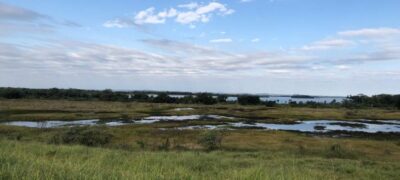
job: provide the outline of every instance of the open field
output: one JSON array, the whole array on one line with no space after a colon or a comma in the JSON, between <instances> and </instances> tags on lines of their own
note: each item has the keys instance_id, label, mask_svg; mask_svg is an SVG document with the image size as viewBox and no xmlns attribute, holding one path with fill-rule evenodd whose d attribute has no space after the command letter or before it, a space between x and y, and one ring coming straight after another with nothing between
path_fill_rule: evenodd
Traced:
<instances>
[{"instance_id":1,"label":"open field","mask_svg":"<svg viewBox=\"0 0 400 180\"><path fill-rule=\"evenodd\" d=\"M271 107L266 107L261 105L255 106L243 106L235 104L202 105L182 104L161 104L151 103L121 102L91 101L44 100L0 100L0 120L56 120L90 119L94 118L107 119L119 118L130 119L138 118L153 115L174 115L197 114L213 114L240 117L242 118L262 120L276 122L291 122L295 120L326 119L338 119L342 120L353 119L400 119L400 111L391 109L380 109L376 108L360 109L330 108L306 108L285 106ZM174 108L190 107L195 109L189 111L175 111Z\"/></svg>"},{"instance_id":2,"label":"open field","mask_svg":"<svg viewBox=\"0 0 400 180\"><path fill-rule=\"evenodd\" d=\"M345 137L335 138L294 132L276 131L263 131L252 129L218 131L222 141L215 151L207 151L205 146L199 140L207 130L179 130L173 129L165 130L159 129L185 125L209 123L214 121L162 122L153 124L129 125L115 127L99 126L80 128L87 134L82 134L74 128L29 128L0 125L0 179L361 179L398 179L400 175L400 142L398 134ZM361 118L376 119L400 119L400 111L383 109L301 108L282 106L271 108L263 106L243 106L232 104L206 106L200 105L133 103L88 101L36 100L0 100L1 120L35 120L58 119L65 120L99 118L137 118L156 115L214 114L276 122L292 122L299 119L357 119ZM107 141L100 145L92 145L85 142L75 142L56 141L63 137L84 137L89 135L89 141L102 141L90 136L108 137ZM176 111L175 108L192 107L191 111Z\"/></svg>"},{"instance_id":3,"label":"open field","mask_svg":"<svg viewBox=\"0 0 400 180\"><path fill-rule=\"evenodd\" d=\"M400 142L392 141L382 141L347 139L316 138L300 136L290 133L280 132L274 133L270 132L252 133L243 131L229 135L223 141L223 149L209 153L197 150L173 150L166 151L141 149L137 147L127 148L116 148L119 146L111 145L107 148L92 148L81 146L50 145L31 141L0 140L0 179L126 179L361 179L398 179L399 175ZM123 140L112 142L118 144L118 141L131 142L135 137L130 137ZM168 134L159 134L160 139ZM172 138L179 136L167 135ZM340 149L331 148L340 146ZM137 138L142 136L136 134Z\"/></svg>"}]
</instances>

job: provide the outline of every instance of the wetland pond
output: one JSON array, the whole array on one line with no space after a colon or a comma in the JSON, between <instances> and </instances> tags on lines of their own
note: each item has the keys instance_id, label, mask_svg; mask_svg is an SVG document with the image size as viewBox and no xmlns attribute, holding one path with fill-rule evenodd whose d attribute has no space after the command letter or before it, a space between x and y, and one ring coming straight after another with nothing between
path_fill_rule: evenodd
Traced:
<instances>
[{"instance_id":1,"label":"wetland pond","mask_svg":"<svg viewBox=\"0 0 400 180\"><path fill-rule=\"evenodd\" d=\"M63 127L86 126L102 125L109 126L136 125L141 124L150 124L160 122L166 122L170 121L172 122L202 120L209 120L207 121L217 120L223 123L218 125L204 125L184 126L180 126L172 128L164 128L164 130L169 129L185 130L204 129L226 129L233 130L237 129L272 130L280 130L289 131L325 133L325 132L340 131L374 133L380 132L391 133L400 133L400 120L354 120L350 121L330 120L319 120L297 121L291 124L265 123L256 122L252 123L242 119L238 119L231 117L216 115L187 115L183 116L151 116L136 120L105 120L93 119L85 120L63 121L54 120L46 121L9 121L0 123L1 125L18 126L34 128L56 128ZM228 122L224 122L223 120L229 120Z\"/></svg>"}]
</instances>

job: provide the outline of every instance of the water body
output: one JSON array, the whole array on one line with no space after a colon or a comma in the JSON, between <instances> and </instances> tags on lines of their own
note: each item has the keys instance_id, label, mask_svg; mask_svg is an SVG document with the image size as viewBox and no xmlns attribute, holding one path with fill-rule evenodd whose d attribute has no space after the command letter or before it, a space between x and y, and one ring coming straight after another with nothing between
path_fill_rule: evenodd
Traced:
<instances>
[{"instance_id":1,"label":"water body","mask_svg":"<svg viewBox=\"0 0 400 180\"><path fill-rule=\"evenodd\" d=\"M14 121L4 122L0 123L0 124L4 125L15 126L35 128L52 128L63 127L86 126L100 125L113 126L129 125L140 124L150 124L163 121L180 121L201 120L205 120L228 119L232 119L232 117L221 116L217 115L187 115L183 116L151 116L138 120L106 120L108 121L96 119L85 120L63 121L56 120L44 121Z\"/></svg>"},{"instance_id":2,"label":"water body","mask_svg":"<svg viewBox=\"0 0 400 180\"><path fill-rule=\"evenodd\" d=\"M341 131L365 132L369 133L386 132L400 132L400 121L397 121L389 123L378 123L362 121L343 121L321 120L315 120L313 121L299 121L295 124L277 124L261 123L247 124L239 122L240 123L232 123L231 126L236 127L240 127L261 128L269 130L285 130L305 132L318 132Z\"/></svg>"},{"instance_id":3,"label":"water body","mask_svg":"<svg viewBox=\"0 0 400 180\"><path fill-rule=\"evenodd\" d=\"M194 108L175 108L174 111L189 111L194 110Z\"/></svg>"},{"instance_id":4,"label":"water body","mask_svg":"<svg viewBox=\"0 0 400 180\"><path fill-rule=\"evenodd\" d=\"M153 116L147 117L141 120L137 121L135 121L135 123L142 124L149 124L162 121L181 121L200 120L207 120L226 119L235 119L232 117L223 116L215 115L187 115L183 116Z\"/></svg>"},{"instance_id":5,"label":"water body","mask_svg":"<svg viewBox=\"0 0 400 180\"><path fill-rule=\"evenodd\" d=\"M262 97L261 95L260 100L260 101L264 102L269 101L273 101L277 103L278 104L289 104L290 102L303 103L311 102L322 103L329 103L334 102L341 103L347 98L343 97L323 97L303 98L293 98L289 96L276 96ZM231 96L227 98L227 101L232 102L234 102L238 100L238 98L234 96Z\"/></svg>"},{"instance_id":6,"label":"water body","mask_svg":"<svg viewBox=\"0 0 400 180\"><path fill-rule=\"evenodd\" d=\"M271 96L269 97L260 97L260 100L263 102L269 101L273 101L277 103L278 104L289 104L290 102L303 103L311 102L322 103L330 103L333 101L340 103L344 101L347 98L343 97L322 97L304 98L293 98L289 96ZM226 101L233 102L237 101L238 98L234 96L229 96Z\"/></svg>"},{"instance_id":7,"label":"water body","mask_svg":"<svg viewBox=\"0 0 400 180\"><path fill-rule=\"evenodd\" d=\"M322 132L338 131L361 132L371 133L384 132L391 132L400 133L400 120L385 120L379 121L365 120L349 121L327 120L315 120L311 121L298 121L293 124L260 123L252 123L240 122L226 123L222 125L200 125L194 126L176 127L175 129L183 130L202 129L228 129L232 130L239 129L249 129L272 130L280 130L306 132ZM86 126L100 125L113 126L144 124L150 124L159 122L176 121L206 120L229 119L235 119L232 117L213 115L189 115L185 116L152 116L137 120L124 120L102 121L97 119L72 121L13 121L0 123L4 125L17 126L36 128L52 128L63 127Z\"/></svg>"},{"instance_id":8,"label":"water body","mask_svg":"<svg viewBox=\"0 0 400 180\"><path fill-rule=\"evenodd\" d=\"M347 98L343 97L320 97L318 96L310 98L301 98L295 97L297 98L293 98L290 96L267 96L269 97L260 96L260 100L263 102L268 101L274 101L278 104L289 104L290 102L303 103L309 102L324 103L330 103L333 101L340 103L344 101ZM237 96L228 96L227 99L228 102L235 102L239 99L238 98ZM170 94L169 96L173 98L183 98L188 95L178 94ZM159 96L156 94L148 94L148 96L153 97L153 98ZM217 95L212 97L217 98Z\"/></svg>"},{"instance_id":9,"label":"water body","mask_svg":"<svg viewBox=\"0 0 400 180\"><path fill-rule=\"evenodd\" d=\"M353 122L336 121L322 120L316 121L303 121L296 124L277 124L263 123L247 124L242 122L234 123L230 123L226 125L203 125L180 127L176 129L183 130L206 129L214 130L215 129L227 129L231 130L238 129L249 129L272 130L297 131L302 132L323 132L337 131L360 132L372 133L383 132L391 132L400 133L400 124L373 124Z\"/></svg>"},{"instance_id":10,"label":"water body","mask_svg":"<svg viewBox=\"0 0 400 180\"><path fill-rule=\"evenodd\" d=\"M81 120L77 121L15 121L0 123L4 125L17 126L25 127L38 128L47 128L63 126L67 126L84 125L90 125L99 120Z\"/></svg>"}]
</instances>

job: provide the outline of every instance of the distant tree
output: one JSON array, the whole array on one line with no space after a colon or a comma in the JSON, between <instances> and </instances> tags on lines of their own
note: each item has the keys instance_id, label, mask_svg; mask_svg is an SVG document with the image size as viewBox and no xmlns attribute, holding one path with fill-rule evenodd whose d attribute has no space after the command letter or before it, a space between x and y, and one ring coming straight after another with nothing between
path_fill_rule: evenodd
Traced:
<instances>
[{"instance_id":1,"label":"distant tree","mask_svg":"<svg viewBox=\"0 0 400 180\"><path fill-rule=\"evenodd\" d=\"M260 104L261 101L260 100L259 96L249 95L241 95L243 96L239 96L238 99L238 103L242 105L255 105Z\"/></svg>"},{"instance_id":2,"label":"distant tree","mask_svg":"<svg viewBox=\"0 0 400 180\"><path fill-rule=\"evenodd\" d=\"M400 95L395 95L395 105L399 110L400 108Z\"/></svg>"},{"instance_id":3,"label":"distant tree","mask_svg":"<svg viewBox=\"0 0 400 180\"><path fill-rule=\"evenodd\" d=\"M3 98L12 99L16 99L23 98L24 96L24 94L22 90L21 89L11 88L6 88L4 89L3 89L1 93L0 93Z\"/></svg>"},{"instance_id":4,"label":"distant tree","mask_svg":"<svg viewBox=\"0 0 400 180\"><path fill-rule=\"evenodd\" d=\"M226 103L227 99L227 96L225 95L218 95L217 97L217 101L220 103Z\"/></svg>"},{"instance_id":5,"label":"distant tree","mask_svg":"<svg viewBox=\"0 0 400 180\"><path fill-rule=\"evenodd\" d=\"M133 100L136 101L147 101L151 98L145 93L135 93L133 96Z\"/></svg>"},{"instance_id":6,"label":"distant tree","mask_svg":"<svg viewBox=\"0 0 400 180\"><path fill-rule=\"evenodd\" d=\"M207 93L199 93L198 95L197 93L196 99L195 97L197 103L199 103L209 105L216 104L217 102L218 101L214 98L213 97L211 94Z\"/></svg>"},{"instance_id":7,"label":"distant tree","mask_svg":"<svg viewBox=\"0 0 400 180\"><path fill-rule=\"evenodd\" d=\"M115 100L113 91L110 89L106 89L102 91L100 97L101 100L110 101Z\"/></svg>"},{"instance_id":8,"label":"distant tree","mask_svg":"<svg viewBox=\"0 0 400 180\"><path fill-rule=\"evenodd\" d=\"M57 88L52 88L48 90L48 97L51 98L61 98L62 96L60 90Z\"/></svg>"},{"instance_id":9,"label":"distant tree","mask_svg":"<svg viewBox=\"0 0 400 180\"><path fill-rule=\"evenodd\" d=\"M153 97L153 102L160 103L172 103L176 102L176 98L174 98L170 97L167 93L159 93L154 99Z\"/></svg>"},{"instance_id":10,"label":"distant tree","mask_svg":"<svg viewBox=\"0 0 400 180\"><path fill-rule=\"evenodd\" d=\"M276 106L276 102L274 101L266 101L265 104L265 106L269 107L273 107Z\"/></svg>"},{"instance_id":11,"label":"distant tree","mask_svg":"<svg viewBox=\"0 0 400 180\"><path fill-rule=\"evenodd\" d=\"M289 105L293 106L297 106L295 105L299 104L295 101L289 101Z\"/></svg>"},{"instance_id":12,"label":"distant tree","mask_svg":"<svg viewBox=\"0 0 400 180\"><path fill-rule=\"evenodd\" d=\"M306 104L308 107L316 108L319 106L317 105L321 105L321 103L318 103L314 101L307 101ZM327 103L322 103L324 104L325 104Z\"/></svg>"},{"instance_id":13,"label":"distant tree","mask_svg":"<svg viewBox=\"0 0 400 180\"><path fill-rule=\"evenodd\" d=\"M179 99L179 103L190 104L195 103L195 100L192 95L188 95L184 96L184 97Z\"/></svg>"}]
</instances>

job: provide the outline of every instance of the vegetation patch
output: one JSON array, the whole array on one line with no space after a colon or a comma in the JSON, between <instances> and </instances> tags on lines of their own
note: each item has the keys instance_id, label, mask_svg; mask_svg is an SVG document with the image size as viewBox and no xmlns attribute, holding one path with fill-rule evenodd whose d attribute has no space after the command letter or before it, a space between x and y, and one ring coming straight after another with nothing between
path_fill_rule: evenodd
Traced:
<instances>
[{"instance_id":1,"label":"vegetation patch","mask_svg":"<svg viewBox=\"0 0 400 180\"><path fill-rule=\"evenodd\" d=\"M198 139L198 143L202 145L205 150L210 151L215 150L221 147L222 139L223 137L221 132L217 131L213 131L209 130L211 131L206 131L202 133Z\"/></svg>"},{"instance_id":2,"label":"vegetation patch","mask_svg":"<svg viewBox=\"0 0 400 180\"><path fill-rule=\"evenodd\" d=\"M314 129L317 130L321 131L326 129L326 126L316 125L318 126L314 126Z\"/></svg>"},{"instance_id":3,"label":"vegetation patch","mask_svg":"<svg viewBox=\"0 0 400 180\"><path fill-rule=\"evenodd\" d=\"M105 145L111 141L112 135L106 131L99 128L81 127L74 127L66 130L53 136L50 140L49 143L56 144L79 144L89 146L101 146Z\"/></svg>"},{"instance_id":4,"label":"vegetation patch","mask_svg":"<svg viewBox=\"0 0 400 180\"><path fill-rule=\"evenodd\" d=\"M326 156L329 158L334 158L351 159L356 159L360 153L357 153L346 149L339 144L334 144L330 146L326 153Z\"/></svg>"},{"instance_id":5,"label":"vegetation patch","mask_svg":"<svg viewBox=\"0 0 400 180\"><path fill-rule=\"evenodd\" d=\"M335 122L331 123L328 124L332 125L336 125L345 127L358 128L364 128L368 127L364 124L358 123L354 123L338 122Z\"/></svg>"}]
</instances>

